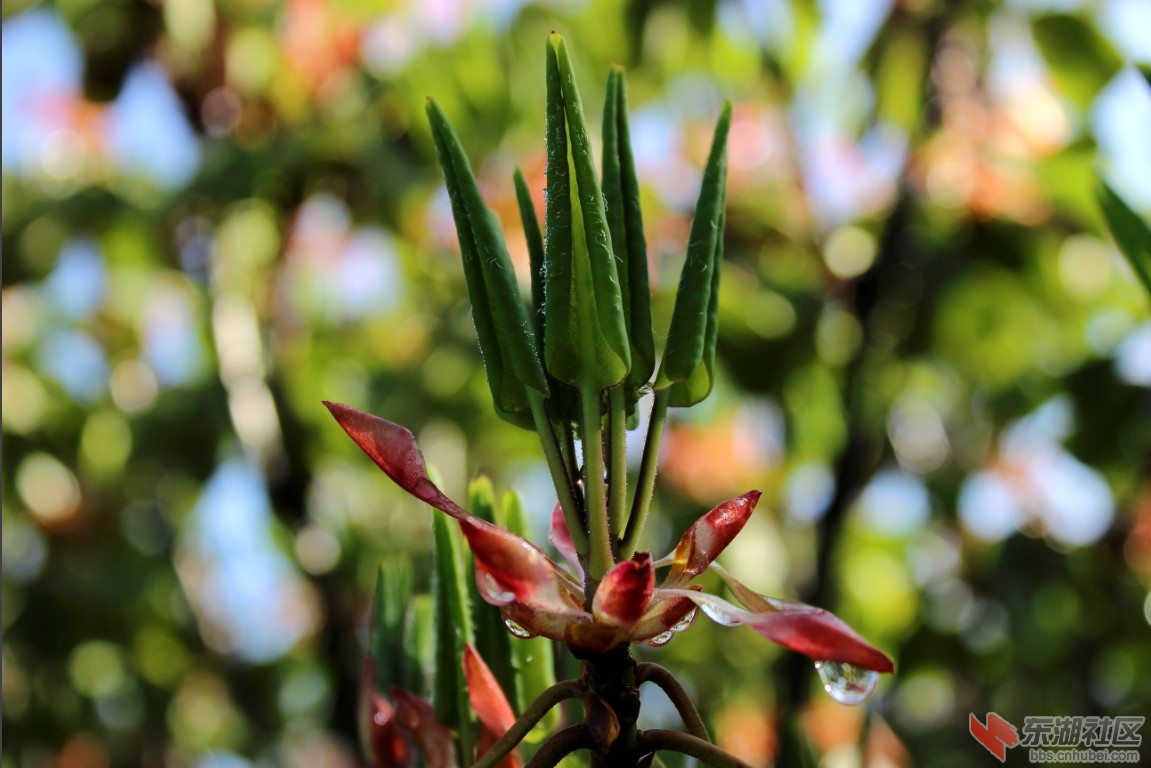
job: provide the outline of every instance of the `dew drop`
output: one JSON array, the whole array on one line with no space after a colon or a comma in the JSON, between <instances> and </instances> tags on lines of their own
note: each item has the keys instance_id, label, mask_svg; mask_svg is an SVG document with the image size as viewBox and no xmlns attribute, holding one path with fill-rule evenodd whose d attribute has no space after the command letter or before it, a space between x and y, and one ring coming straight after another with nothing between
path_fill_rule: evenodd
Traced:
<instances>
[{"instance_id":1,"label":"dew drop","mask_svg":"<svg viewBox=\"0 0 1151 768\"><path fill-rule=\"evenodd\" d=\"M705 614L713 621L721 625L730 627L736 626L740 623L737 619L706 604L702 604L702 608Z\"/></svg>"},{"instance_id":2,"label":"dew drop","mask_svg":"<svg viewBox=\"0 0 1151 768\"><path fill-rule=\"evenodd\" d=\"M675 633L670 630L658 634L648 640L647 644L654 647L661 647L667 644L673 637Z\"/></svg>"},{"instance_id":3,"label":"dew drop","mask_svg":"<svg viewBox=\"0 0 1151 768\"><path fill-rule=\"evenodd\" d=\"M869 698L876 689L879 677L878 672L857 667L844 663L829 661L816 661L815 667L823 683L824 690L835 700L846 705L857 705Z\"/></svg>"},{"instance_id":4,"label":"dew drop","mask_svg":"<svg viewBox=\"0 0 1151 768\"><path fill-rule=\"evenodd\" d=\"M491 574L481 570L477 575L477 585L486 599L495 604L500 605L506 604L512 602L515 598L515 594L502 588L495 578Z\"/></svg>"},{"instance_id":5,"label":"dew drop","mask_svg":"<svg viewBox=\"0 0 1151 768\"><path fill-rule=\"evenodd\" d=\"M522 639L529 639L537 636L534 633L510 619L505 618L504 621L505 625L511 634L516 637Z\"/></svg>"},{"instance_id":6,"label":"dew drop","mask_svg":"<svg viewBox=\"0 0 1151 768\"><path fill-rule=\"evenodd\" d=\"M694 607L669 629L674 632L682 632L691 626L697 614L697 609Z\"/></svg>"}]
</instances>

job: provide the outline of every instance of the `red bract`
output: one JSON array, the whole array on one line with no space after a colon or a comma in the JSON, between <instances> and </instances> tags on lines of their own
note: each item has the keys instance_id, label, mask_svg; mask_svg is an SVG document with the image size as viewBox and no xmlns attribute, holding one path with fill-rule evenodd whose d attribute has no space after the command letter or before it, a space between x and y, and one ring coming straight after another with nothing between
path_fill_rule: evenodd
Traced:
<instances>
[{"instance_id":1,"label":"red bract","mask_svg":"<svg viewBox=\"0 0 1151 768\"><path fill-rule=\"evenodd\" d=\"M636 553L631 560L618 563L604 577L596 591L592 606L593 616L597 622L617 626L633 626L643 615L651 601L655 585L655 578L650 553Z\"/></svg>"},{"instance_id":2,"label":"red bract","mask_svg":"<svg viewBox=\"0 0 1151 768\"><path fill-rule=\"evenodd\" d=\"M418 745L423 756L422 764L428 768L453 768L457 765L453 738L451 730L436 721L432 707L428 702L400 688L393 688L392 692L396 708L396 719L401 726L410 732Z\"/></svg>"},{"instance_id":3,"label":"red bract","mask_svg":"<svg viewBox=\"0 0 1151 768\"><path fill-rule=\"evenodd\" d=\"M666 596L677 596L691 600L703 608L706 614L718 623L728 626L746 625L773 642L808 656L817 661L836 661L879 672L894 672L894 665L888 657L870 645L843 621L829 612L809 605L766 598L760 599L770 601L771 609L764 611L743 610L723 599L710 594L678 589L656 591Z\"/></svg>"},{"instance_id":4,"label":"red bract","mask_svg":"<svg viewBox=\"0 0 1151 768\"><path fill-rule=\"evenodd\" d=\"M705 571L743 528L756 506L761 495L760 491L751 491L741 496L722 503L707 513L693 524L683 536L676 548L672 567L664 586L669 587L685 583Z\"/></svg>"},{"instance_id":5,"label":"red bract","mask_svg":"<svg viewBox=\"0 0 1151 768\"><path fill-rule=\"evenodd\" d=\"M573 541L563 513L562 507L558 503L553 507L549 536L549 540L565 560L572 568L577 578L582 581L584 577L583 568L579 560L578 553Z\"/></svg>"},{"instance_id":6,"label":"red bract","mask_svg":"<svg viewBox=\"0 0 1151 768\"><path fill-rule=\"evenodd\" d=\"M424 460L411 432L405 427L341 404L324 401L325 405L340 425L359 447L400 487L415 497L456 518L469 517L467 513L453 501L441 492L428 477Z\"/></svg>"},{"instance_id":7,"label":"red bract","mask_svg":"<svg viewBox=\"0 0 1151 768\"><path fill-rule=\"evenodd\" d=\"M459 521L469 546L475 557L477 587L482 597L491 604L501 606L516 602L535 610L561 615L578 615L581 611L580 586L570 581L544 553L522 537L472 516L467 516Z\"/></svg>"},{"instance_id":8,"label":"red bract","mask_svg":"<svg viewBox=\"0 0 1151 768\"><path fill-rule=\"evenodd\" d=\"M479 654L471 645L466 645L463 661L463 666L471 707L483 726L479 741L478 756L482 756L495 742L515 724L516 717L509 702L495 677ZM517 749L497 764L498 768L520 768L523 762Z\"/></svg>"},{"instance_id":9,"label":"red bract","mask_svg":"<svg viewBox=\"0 0 1151 768\"><path fill-rule=\"evenodd\" d=\"M425 701L400 688L392 688L392 701L377 690L373 681L373 664L371 658L365 658L361 682L362 702L369 720L368 737L372 768L412 768L418 763L433 768L452 768L456 766L455 753L450 729L436 722L431 706ZM418 762L417 746L423 757Z\"/></svg>"},{"instance_id":10,"label":"red bract","mask_svg":"<svg viewBox=\"0 0 1151 768\"><path fill-rule=\"evenodd\" d=\"M407 735L396 720L394 707L386 698L373 690L369 696L368 714L370 718L368 729L369 746L373 768L404 768L412 763L412 749Z\"/></svg>"},{"instance_id":11,"label":"red bract","mask_svg":"<svg viewBox=\"0 0 1151 768\"><path fill-rule=\"evenodd\" d=\"M345 431L401 488L458 520L475 558L477 587L484 600L501 608L504 616L528 632L560 641L579 653L601 653L628 643L649 641L660 644L688 625L695 606L699 604L712 619L726 626L746 625L768 639L820 661L835 661L881 672L893 671L891 659L870 645L839 618L819 608L762 597L740 584L713 562L745 525L761 496L757 490L719 504L691 526L678 543L666 579L655 589L654 563L649 553L639 553L631 560L617 563L603 576L588 607L580 562L562 512L553 513L550 538L576 572L574 578L524 538L472 515L442 493L428 477L424 461L410 431L398 425L343 405L325 403ZM712 567L726 580L747 610L704 592L687 582Z\"/></svg>"}]
</instances>

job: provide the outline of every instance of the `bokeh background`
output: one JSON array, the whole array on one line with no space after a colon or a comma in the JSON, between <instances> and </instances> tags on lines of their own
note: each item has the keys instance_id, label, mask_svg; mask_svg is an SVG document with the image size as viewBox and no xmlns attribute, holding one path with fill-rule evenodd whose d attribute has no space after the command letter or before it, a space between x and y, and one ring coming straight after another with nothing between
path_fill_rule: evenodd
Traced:
<instances>
[{"instance_id":1,"label":"bokeh background","mask_svg":"<svg viewBox=\"0 0 1151 768\"><path fill-rule=\"evenodd\" d=\"M608 64L626 64L659 331L665 327L713 121L724 98L734 101L717 391L701 407L672 414L649 546L662 554L688 522L719 501L755 487L765 498L724 564L761 592L810 600L837 611L899 662L867 707L844 708L820 692L810 664L746 632L701 623L663 649L643 653L683 673L723 746L766 767L791 723L831 766L967 766L992 760L968 735L968 713L993 711L1018 724L1024 716L1151 713L1151 306L1105 232L1093 196L1101 175L1145 214L1151 207L1151 92L1131 63L1151 61L1151 6L1142 0L825 0L565 0L335 0L13 0L3 10L3 768L356 766L355 699L370 590L380 556L404 552L427 561L430 513L395 489L329 419L320 399L345 402L410 425L456 498L477 471L522 490L541 532L554 497L533 437L493 415L468 312L450 212L422 108L434 94L462 137L528 282L510 174L520 164L543 204L543 44L553 27L569 37L591 121L598 122ZM667 704L653 695L644 710L647 725L675 722Z\"/></svg>"}]
</instances>

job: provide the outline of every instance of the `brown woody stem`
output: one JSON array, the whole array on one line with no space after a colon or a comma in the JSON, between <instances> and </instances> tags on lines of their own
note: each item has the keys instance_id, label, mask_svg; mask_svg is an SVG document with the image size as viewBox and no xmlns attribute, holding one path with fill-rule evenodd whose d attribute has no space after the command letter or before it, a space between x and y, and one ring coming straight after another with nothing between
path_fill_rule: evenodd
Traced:
<instances>
[{"instance_id":1,"label":"brown woody stem","mask_svg":"<svg viewBox=\"0 0 1151 768\"><path fill-rule=\"evenodd\" d=\"M692 735L709 742L710 738L703 720L689 695L672 672L663 666L653 663L638 663L636 673L638 683L651 682L663 690L676 709L688 730Z\"/></svg>"},{"instance_id":2,"label":"brown woody stem","mask_svg":"<svg viewBox=\"0 0 1151 768\"><path fill-rule=\"evenodd\" d=\"M578 750L591 748L593 740L590 732L586 725L580 724L570 726L558 732L545 741L541 747L527 765L527 768L553 768L566 756Z\"/></svg>"},{"instance_id":3,"label":"brown woody stem","mask_svg":"<svg viewBox=\"0 0 1151 768\"><path fill-rule=\"evenodd\" d=\"M514 749L552 708L565 700L582 696L586 690L586 685L580 680L566 680L555 684L544 691L532 701L508 731L486 751L472 768L490 768Z\"/></svg>"},{"instance_id":4,"label":"brown woody stem","mask_svg":"<svg viewBox=\"0 0 1151 768\"><path fill-rule=\"evenodd\" d=\"M642 754L660 751L675 752L693 757L714 768L752 768L745 762L709 742L684 732L659 729L640 731L637 741L637 747Z\"/></svg>"}]
</instances>

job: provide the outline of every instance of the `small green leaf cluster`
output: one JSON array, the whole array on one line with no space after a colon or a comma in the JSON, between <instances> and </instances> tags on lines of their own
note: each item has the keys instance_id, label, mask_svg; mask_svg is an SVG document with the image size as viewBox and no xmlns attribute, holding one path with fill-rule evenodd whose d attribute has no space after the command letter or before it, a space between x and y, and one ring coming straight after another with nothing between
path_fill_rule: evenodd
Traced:
<instances>
[{"instance_id":1,"label":"small green leaf cluster","mask_svg":"<svg viewBox=\"0 0 1151 768\"><path fill-rule=\"evenodd\" d=\"M546 203L542 233L523 174L516 170L515 185L531 261L531 303L521 298L508 250L496 216L485 205L463 148L439 106L429 99L427 110L458 233L474 323L494 404L502 418L538 433L569 528L594 582L619 558L630 556L647 515L664 415L669 406L689 407L703 400L713 388L719 284L723 247L727 139L732 107L726 103L718 120L687 247L665 350L657 368L640 195L627 118L627 89L622 67L609 71L602 128L602 176L597 174L589 132L569 53L562 36L552 33L546 44ZM652 416L638 483L629 511L625 444L627 428L635 426L637 400L654 392ZM582 442L582 467L577 466L576 437Z\"/></svg>"}]
</instances>

